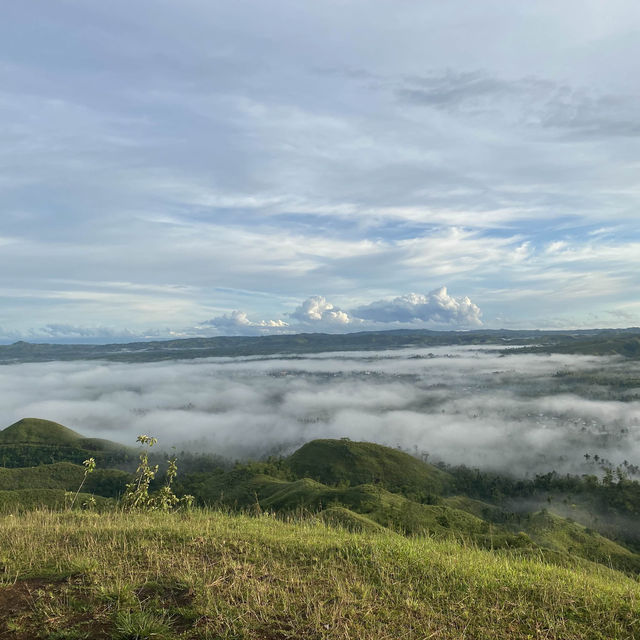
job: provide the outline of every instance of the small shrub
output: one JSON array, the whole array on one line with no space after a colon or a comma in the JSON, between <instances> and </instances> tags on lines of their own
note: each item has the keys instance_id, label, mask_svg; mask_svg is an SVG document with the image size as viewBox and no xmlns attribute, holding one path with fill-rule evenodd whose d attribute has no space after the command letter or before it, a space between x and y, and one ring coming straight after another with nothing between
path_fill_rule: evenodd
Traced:
<instances>
[{"instance_id":1,"label":"small shrub","mask_svg":"<svg viewBox=\"0 0 640 640\"><path fill-rule=\"evenodd\" d=\"M83 465L85 468L83 477L81 482L76 492L71 501L69 508L73 508L77 498L86 480L88 475L94 471L96 467L95 459L92 457L83 461ZM93 502L95 505L95 498Z\"/></svg>"},{"instance_id":2,"label":"small shrub","mask_svg":"<svg viewBox=\"0 0 640 640\"><path fill-rule=\"evenodd\" d=\"M172 490L171 485L177 474L176 458L169 459L166 475L166 481L163 487L154 493L149 493L150 485L158 473L159 465L151 466L149 462L149 451L157 442L157 438L146 435L139 435L136 441L143 445L143 449L140 455L139 462L133 482L127 484L125 493L122 499L122 506L127 510L169 511L180 505L190 507L194 500L193 496L188 495L178 498Z\"/></svg>"}]
</instances>

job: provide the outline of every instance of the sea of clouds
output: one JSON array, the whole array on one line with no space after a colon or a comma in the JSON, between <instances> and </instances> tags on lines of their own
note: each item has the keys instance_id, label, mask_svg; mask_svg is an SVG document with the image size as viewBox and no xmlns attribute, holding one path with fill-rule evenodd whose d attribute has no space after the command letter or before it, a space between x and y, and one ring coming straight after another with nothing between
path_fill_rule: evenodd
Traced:
<instances>
[{"instance_id":1,"label":"sea of clouds","mask_svg":"<svg viewBox=\"0 0 640 640\"><path fill-rule=\"evenodd\" d=\"M632 388L613 395L605 386L572 380L579 374L588 379L596 372L615 377L640 378L640 365L618 359L589 356L518 354L502 355L497 349L472 347L436 347L378 352L329 353L299 356L224 358L132 364L86 361L4 365L0 367L0 426L7 426L23 417L38 417L57 421L86 435L132 444L139 433L155 434L163 446L212 452L234 459L256 458L273 453L287 453L308 440L323 437L372 441L430 455L428 460L442 460L521 474L548 471L585 472L585 453L596 453L615 462L640 462L640 405ZM557 372L572 372L574 378L558 377Z\"/></svg>"}]
</instances>

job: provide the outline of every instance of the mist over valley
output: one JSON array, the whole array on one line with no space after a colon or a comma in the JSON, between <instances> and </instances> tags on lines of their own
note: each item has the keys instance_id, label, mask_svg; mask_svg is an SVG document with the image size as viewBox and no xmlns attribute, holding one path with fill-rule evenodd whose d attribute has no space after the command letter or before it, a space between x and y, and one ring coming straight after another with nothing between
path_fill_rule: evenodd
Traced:
<instances>
[{"instance_id":1,"label":"mist over valley","mask_svg":"<svg viewBox=\"0 0 640 640\"><path fill-rule=\"evenodd\" d=\"M11 364L0 367L1 424L8 425L25 416L42 417L59 422L92 437L108 438L131 446L139 433L156 435L164 448L211 452L233 460L259 459L272 454L286 454L315 438L347 438L398 447L427 459L519 475L556 471L564 473L595 473L593 460L584 458L595 454L615 465L640 460L640 362L615 356L521 353L505 353L503 345L489 346L449 346L412 349L220 358L142 363L83 361Z\"/></svg>"}]
</instances>

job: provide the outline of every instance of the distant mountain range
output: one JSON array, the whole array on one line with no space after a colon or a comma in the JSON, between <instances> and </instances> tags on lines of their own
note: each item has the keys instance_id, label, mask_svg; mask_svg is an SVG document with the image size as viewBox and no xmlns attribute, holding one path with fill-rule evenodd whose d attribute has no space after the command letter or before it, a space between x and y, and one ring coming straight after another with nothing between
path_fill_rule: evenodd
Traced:
<instances>
[{"instance_id":1,"label":"distant mountain range","mask_svg":"<svg viewBox=\"0 0 640 640\"><path fill-rule=\"evenodd\" d=\"M100 345L74 344L45 344L20 341L10 345L0 346L0 364L70 360L87 360L96 359L129 362L138 362L211 357L224 357L283 354L298 354L337 351L353 351L395 349L411 347L422 348L451 345L524 345L535 351L604 354L615 354L631 357L640 357L640 328L600 329L566 331L513 330L440 331L422 330L401 330L336 334L312 333L247 337L240 336L178 339L173 340Z\"/></svg>"}]
</instances>

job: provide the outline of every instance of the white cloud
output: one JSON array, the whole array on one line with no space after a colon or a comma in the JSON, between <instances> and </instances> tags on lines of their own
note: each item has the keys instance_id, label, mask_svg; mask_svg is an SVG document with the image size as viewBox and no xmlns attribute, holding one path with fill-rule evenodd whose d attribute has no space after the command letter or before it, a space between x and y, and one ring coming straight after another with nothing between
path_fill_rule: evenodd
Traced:
<instances>
[{"instance_id":1,"label":"white cloud","mask_svg":"<svg viewBox=\"0 0 640 640\"><path fill-rule=\"evenodd\" d=\"M388 324L400 325L441 326L452 328L478 326L482 324L480 308L466 296L457 298L449 295L445 286L425 294L411 293L388 300L379 300L360 307L349 312L335 306L323 296L313 296L307 299L290 314L290 318L301 325L293 329L303 329L310 326L331 330L351 331L356 328L377 329L388 328Z\"/></svg>"},{"instance_id":2,"label":"white cloud","mask_svg":"<svg viewBox=\"0 0 640 640\"><path fill-rule=\"evenodd\" d=\"M352 316L347 312L336 307L322 296L312 296L305 300L295 311L290 314L291 318L298 321L303 325L308 325L321 326L329 328L347 328L361 323L361 320Z\"/></svg>"},{"instance_id":3,"label":"white cloud","mask_svg":"<svg viewBox=\"0 0 640 640\"><path fill-rule=\"evenodd\" d=\"M354 310L354 314L361 318L381 323L389 323L393 322L410 323L418 321L439 325L443 325L459 327L468 326L477 326L482 324L480 308L466 296L456 298L449 295L445 286L425 294L412 293L389 300L380 300Z\"/></svg>"},{"instance_id":4,"label":"white cloud","mask_svg":"<svg viewBox=\"0 0 640 640\"><path fill-rule=\"evenodd\" d=\"M264 333L277 332L285 332L290 325L282 320L263 320L253 321L249 319L246 312L234 309L231 313L216 317L203 323L204 326L214 327L224 334L237 335L259 335Z\"/></svg>"}]
</instances>

